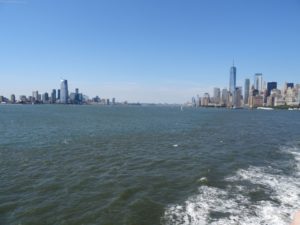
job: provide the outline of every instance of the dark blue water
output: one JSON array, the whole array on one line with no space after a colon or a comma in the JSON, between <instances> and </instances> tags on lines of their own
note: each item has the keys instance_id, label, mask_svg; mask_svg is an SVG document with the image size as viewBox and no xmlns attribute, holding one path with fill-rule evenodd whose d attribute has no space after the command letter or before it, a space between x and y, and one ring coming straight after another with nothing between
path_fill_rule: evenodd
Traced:
<instances>
[{"instance_id":1,"label":"dark blue water","mask_svg":"<svg viewBox=\"0 0 300 225\"><path fill-rule=\"evenodd\" d=\"M43 105L1 105L0 113L0 224L133 224L139 225L172 224L289 224L292 215L300 206L300 111L277 111L206 109L187 108L182 111L177 107L118 107Z\"/></svg>"}]
</instances>

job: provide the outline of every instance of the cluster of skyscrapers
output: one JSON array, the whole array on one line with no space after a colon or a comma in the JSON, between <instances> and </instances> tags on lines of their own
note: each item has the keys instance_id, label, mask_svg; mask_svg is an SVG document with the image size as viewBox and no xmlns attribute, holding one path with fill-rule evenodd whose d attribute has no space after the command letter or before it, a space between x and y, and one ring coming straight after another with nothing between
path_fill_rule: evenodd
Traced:
<instances>
[{"instance_id":1,"label":"cluster of skyscrapers","mask_svg":"<svg viewBox=\"0 0 300 225\"><path fill-rule=\"evenodd\" d=\"M283 106L294 107L300 107L300 84L289 83L285 83L282 89L278 89L277 82L267 82L263 81L263 73L256 73L254 76L253 83L250 87L250 78L245 79L244 88L244 92L241 86L236 86L236 77L237 69L234 65L230 68L229 81L229 88L220 89L219 87L214 88L212 97L207 93L204 94L203 97L192 98L192 106L203 106L205 107L210 106L221 107L236 108L247 107L251 108L264 107L279 107Z\"/></svg>"},{"instance_id":2,"label":"cluster of skyscrapers","mask_svg":"<svg viewBox=\"0 0 300 225\"><path fill-rule=\"evenodd\" d=\"M68 87L68 81L64 79L62 80L61 81L60 88L58 89L53 89L50 96L48 92L41 94L37 91L33 91L31 96L22 95L20 96L18 101L13 93L10 98L10 99L3 97L5 96L0 96L0 102L3 103L22 103L24 104L29 103L33 104L48 103L55 104L53 103L68 104L81 104L85 102L86 100L85 96L81 93L79 93L79 89L77 88L76 88L74 93L69 94Z\"/></svg>"},{"instance_id":3,"label":"cluster of skyscrapers","mask_svg":"<svg viewBox=\"0 0 300 225\"><path fill-rule=\"evenodd\" d=\"M100 98L97 96L91 99L87 96L80 93L77 87L74 92L69 93L68 84L68 80L62 79L60 83L60 89L52 89L51 95L47 92L40 94L39 91L33 91L31 96L21 95L17 101L15 94L10 95L10 99L0 95L0 103L8 103L15 104L13 103L28 104L96 104L107 105L116 104L115 98L112 98L112 100L104 98Z\"/></svg>"},{"instance_id":4,"label":"cluster of skyscrapers","mask_svg":"<svg viewBox=\"0 0 300 225\"><path fill-rule=\"evenodd\" d=\"M285 83L282 89L278 89L277 82L269 82L263 81L263 73L257 73L254 75L253 84L250 86L250 78L245 79L244 90L239 86L236 85L237 69L234 64L230 67L229 80L229 88L221 89L215 86L212 97L209 93L205 93L202 97L192 98L192 106L200 107L201 106L206 107L210 106L215 107L242 108L243 107L255 108L260 107L279 107L283 106L294 107L300 107L300 84L289 83ZM0 103L41 104L39 103L48 104L82 104L86 103L107 105L116 104L115 98L112 98L112 100L100 98L97 96L89 100L88 97L79 92L77 87L74 92L69 94L68 85L68 81L64 79L61 81L59 89L53 89L50 95L46 92L40 95L38 91L33 91L31 96L20 95L18 101L13 93L9 99L3 96L0 96Z\"/></svg>"}]
</instances>

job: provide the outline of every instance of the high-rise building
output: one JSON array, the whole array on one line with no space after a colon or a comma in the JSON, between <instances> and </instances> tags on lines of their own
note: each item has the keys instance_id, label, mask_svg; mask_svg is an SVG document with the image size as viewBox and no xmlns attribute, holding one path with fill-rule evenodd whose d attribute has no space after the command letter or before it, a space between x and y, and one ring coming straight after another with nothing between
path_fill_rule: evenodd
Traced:
<instances>
[{"instance_id":1,"label":"high-rise building","mask_svg":"<svg viewBox=\"0 0 300 225\"><path fill-rule=\"evenodd\" d=\"M79 98L79 90L77 87L75 90L75 104L79 104L80 103Z\"/></svg>"},{"instance_id":2,"label":"high-rise building","mask_svg":"<svg viewBox=\"0 0 300 225\"><path fill-rule=\"evenodd\" d=\"M88 96L84 95L81 93L79 93L79 102L82 103L86 101L88 101Z\"/></svg>"},{"instance_id":3,"label":"high-rise building","mask_svg":"<svg viewBox=\"0 0 300 225\"><path fill-rule=\"evenodd\" d=\"M68 102L68 96L69 98L68 91L68 84L67 80L61 80L60 96L60 103L65 104L69 103Z\"/></svg>"},{"instance_id":4,"label":"high-rise building","mask_svg":"<svg viewBox=\"0 0 300 225\"><path fill-rule=\"evenodd\" d=\"M20 102L24 103L27 102L27 99L25 95L23 95L19 96L19 98Z\"/></svg>"},{"instance_id":5,"label":"high-rise building","mask_svg":"<svg viewBox=\"0 0 300 225\"><path fill-rule=\"evenodd\" d=\"M286 84L287 88L291 87L289 88L294 88L294 83L288 83Z\"/></svg>"},{"instance_id":6,"label":"high-rise building","mask_svg":"<svg viewBox=\"0 0 300 225\"><path fill-rule=\"evenodd\" d=\"M204 93L203 98L201 100L201 105L204 106L208 106L208 105L210 102L210 97L208 93Z\"/></svg>"},{"instance_id":7,"label":"high-rise building","mask_svg":"<svg viewBox=\"0 0 300 225\"><path fill-rule=\"evenodd\" d=\"M259 93L263 91L263 84L262 73L256 73L254 76L254 88L259 91Z\"/></svg>"},{"instance_id":8,"label":"high-rise building","mask_svg":"<svg viewBox=\"0 0 300 225\"><path fill-rule=\"evenodd\" d=\"M222 88L222 105L227 106L228 100L228 91L225 87L223 90Z\"/></svg>"},{"instance_id":9,"label":"high-rise building","mask_svg":"<svg viewBox=\"0 0 300 225\"><path fill-rule=\"evenodd\" d=\"M60 100L60 89L58 89L57 92L57 100Z\"/></svg>"},{"instance_id":10,"label":"high-rise building","mask_svg":"<svg viewBox=\"0 0 300 225\"><path fill-rule=\"evenodd\" d=\"M47 103L49 100L49 96L47 92L46 91L43 95L42 93L42 101L43 103Z\"/></svg>"},{"instance_id":11,"label":"high-rise building","mask_svg":"<svg viewBox=\"0 0 300 225\"><path fill-rule=\"evenodd\" d=\"M83 101L82 97L82 93L79 93L79 89L77 88L74 90L76 91L69 94L69 102L72 104L82 104Z\"/></svg>"},{"instance_id":12,"label":"high-rise building","mask_svg":"<svg viewBox=\"0 0 300 225\"><path fill-rule=\"evenodd\" d=\"M10 102L11 100L11 103L15 103L16 101L15 95L13 93L11 96Z\"/></svg>"},{"instance_id":13,"label":"high-rise building","mask_svg":"<svg viewBox=\"0 0 300 225\"><path fill-rule=\"evenodd\" d=\"M221 97L220 88L216 88L218 87L214 88L214 102L215 104L219 104L220 102Z\"/></svg>"},{"instance_id":14,"label":"high-rise building","mask_svg":"<svg viewBox=\"0 0 300 225\"><path fill-rule=\"evenodd\" d=\"M242 87L236 87L234 102L234 107L239 108L241 107L242 99Z\"/></svg>"},{"instance_id":15,"label":"high-rise building","mask_svg":"<svg viewBox=\"0 0 300 225\"><path fill-rule=\"evenodd\" d=\"M51 102L54 103L56 102L56 89L53 89L51 95Z\"/></svg>"},{"instance_id":16,"label":"high-rise building","mask_svg":"<svg viewBox=\"0 0 300 225\"><path fill-rule=\"evenodd\" d=\"M234 94L236 87L236 67L233 65L230 69L230 77L229 88L229 92L232 94L230 95L234 95Z\"/></svg>"},{"instance_id":17,"label":"high-rise building","mask_svg":"<svg viewBox=\"0 0 300 225\"><path fill-rule=\"evenodd\" d=\"M267 85L267 96L270 96L270 94L273 89L277 89L277 82L268 82Z\"/></svg>"},{"instance_id":18,"label":"high-rise building","mask_svg":"<svg viewBox=\"0 0 300 225\"><path fill-rule=\"evenodd\" d=\"M249 100L250 85L250 79L245 79L244 92L244 104L248 104Z\"/></svg>"},{"instance_id":19,"label":"high-rise building","mask_svg":"<svg viewBox=\"0 0 300 225\"><path fill-rule=\"evenodd\" d=\"M252 85L249 95L249 107L252 108L263 106L263 96L260 95L258 90L254 88L254 85Z\"/></svg>"},{"instance_id":20,"label":"high-rise building","mask_svg":"<svg viewBox=\"0 0 300 225\"><path fill-rule=\"evenodd\" d=\"M38 101L39 99L39 95L38 91L33 91L32 94L33 101Z\"/></svg>"}]
</instances>

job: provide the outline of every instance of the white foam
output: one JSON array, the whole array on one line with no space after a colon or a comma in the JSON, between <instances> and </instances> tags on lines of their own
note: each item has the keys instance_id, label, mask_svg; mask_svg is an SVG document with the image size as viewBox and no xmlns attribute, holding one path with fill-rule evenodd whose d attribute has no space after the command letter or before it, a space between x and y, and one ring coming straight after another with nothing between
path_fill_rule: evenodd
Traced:
<instances>
[{"instance_id":1,"label":"white foam","mask_svg":"<svg viewBox=\"0 0 300 225\"><path fill-rule=\"evenodd\" d=\"M202 183L206 183L208 181L207 177L200 177L202 178L198 179L198 182Z\"/></svg>"},{"instance_id":2,"label":"white foam","mask_svg":"<svg viewBox=\"0 0 300 225\"><path fill-rule=\"evenodd\" d=\"M228 184L225 189L215 188L217 187L200 186L198 194L189 198L181 205L172 205L166 209L164 217L166 224L183 224L203 225L207 224L218 225L228 225L232 224L237 225L286 225L290 224L293 214L300 209L300 153L298 149L289 149L289 153L293 154L298 166L295 175L291 176L284 175L277 170L273 170L269 167L265 168L251 166L247 169L240 169L232 176L224 179ZM262 201L258 201L254 203L250 200L249 193L257 190L266 191L269 198ZM218 219L212 221L211 213L219 213Z\"/></svg>"},{"instance_id":3,"label":"white foam","mask_svg":"<svg viewBox=\"0 0 300 225\"><path fill-rule=\"evenodd\" d=\"M63 140L63 144L67 144L65 145L69 144L68 140L66 138Z\"/></svg>"}]
</instances>

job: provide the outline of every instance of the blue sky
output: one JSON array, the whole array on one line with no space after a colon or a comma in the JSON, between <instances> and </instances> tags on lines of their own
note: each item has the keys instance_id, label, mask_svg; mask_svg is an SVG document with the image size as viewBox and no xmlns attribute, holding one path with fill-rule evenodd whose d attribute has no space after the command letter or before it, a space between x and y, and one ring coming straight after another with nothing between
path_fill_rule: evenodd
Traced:
<instances>
[{"instance_id":1,"label":"blue sky","mask_svg":"<svg viewBox=\"0 0 300 225\"><path fill-rule=\"evenodd\" d=\"M33 90L48 92L59 87L60 78L68 78L70 91L77 87L84 93L91 97L96 95L107 98L115 97L119 100L146 102L154 102L183 103L199 93L200 97L204 92L212 92L213 87L229 87L229 71L233 58L237 67L237 85L242 86L246 77L252 80L255 72L262 72L265 81L278 81L280 86L286 81L300 83L300 0L294 0L194 0L78 0L0 0L0 95L21 94L30 95Z\"/></svg>"}]
</instances>

